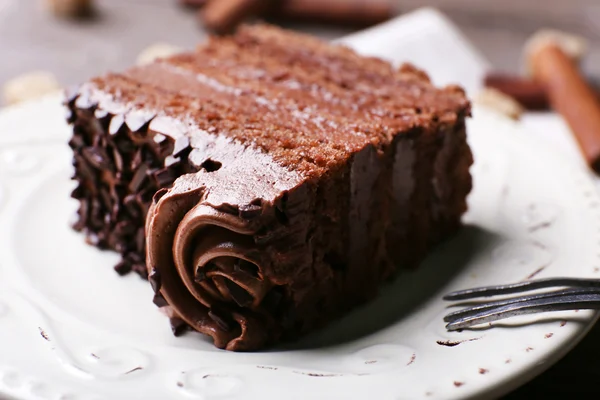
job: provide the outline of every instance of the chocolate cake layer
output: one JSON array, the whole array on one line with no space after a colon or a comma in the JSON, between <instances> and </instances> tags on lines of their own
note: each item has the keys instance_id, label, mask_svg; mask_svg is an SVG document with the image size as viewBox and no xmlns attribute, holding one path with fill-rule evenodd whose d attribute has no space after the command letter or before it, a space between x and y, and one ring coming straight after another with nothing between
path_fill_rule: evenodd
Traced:
<instances>
[{"instance_id":1,"label":"chocolate cake layer","mask_svg":"<svg viewBox=\"0 0 600 400\"><path fill-rule=\"evenodd\" d=\"M458 229L471 185L469 169L473 159L466 141L465 120L471 108L460 88L435 89L424 73L407 64L398 70L382 60L361 57L347 48L332 46L310 37L266 26L244 27L233 37L213 38L195 52L180 55L118 74L110 74L85 83L67 101L74 130L75 178L80 184L72 195L81 201L76 229L85 231L91 244L120 251L124 258L117 268L121 274L132 269L149 278L156 293L154 302L170 316L177 334L186 325L213 337L216 346L233 350L253 350L312 330L376 295L379 285L399 269L417 265L432 246Z\"/></svg>"}]
</instances>

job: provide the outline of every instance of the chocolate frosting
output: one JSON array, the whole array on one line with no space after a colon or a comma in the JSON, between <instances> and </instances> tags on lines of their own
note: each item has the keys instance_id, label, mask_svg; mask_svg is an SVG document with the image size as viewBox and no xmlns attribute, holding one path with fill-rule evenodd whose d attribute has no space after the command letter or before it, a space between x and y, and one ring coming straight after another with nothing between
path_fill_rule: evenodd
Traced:
<instances>
[{"instance_id":1,"label":"chocolate frosting","mask_svg":"<svg viewBox=\"0 0 600 400\"><path fill-rule=\"evenodd\" d=\"M220 211L202 202L193 205L199 195L198 191L189 193L182 198L168 196L152 207L147 241L149 274L160 277L159 294L165 298L174 313L197 331L212 336L217 347L233 350L245 350L262 347L267 339L268 327L268 315L261 307L262 301L273 285L263 273L264 265L260 252L253 246L252 235L257 227L237 216Z\"/></svg>"},{"instance_id":2,"label":"chocolate frosting","mask_svg":"<svg viewBox=\"0 0 600 400\"><path fill-rule=\"evenodd\" d=\"M171 189L157 197L149 211L147 219L147 266L151 277L156 283L157 295L165 299L164 305L170 308L171 317L177 316L199 332L212 336L216 347L239 351L260 348L268 341L275 341L280 332L266 298L278 285L272 267L276 254L268 250L266 245L257 243L257 234L278 224L274 205L276 199L299 184L302 177L277 165L264 153L224 138L197 131L191 135L196 146L189 157L192 163L201 166L209 160L213 168L201 168L198 172L180 177ZM164 118L150 125L150 129L165 128L174 131L168 124L177 122Z\"/></svg>"}]
</instances>

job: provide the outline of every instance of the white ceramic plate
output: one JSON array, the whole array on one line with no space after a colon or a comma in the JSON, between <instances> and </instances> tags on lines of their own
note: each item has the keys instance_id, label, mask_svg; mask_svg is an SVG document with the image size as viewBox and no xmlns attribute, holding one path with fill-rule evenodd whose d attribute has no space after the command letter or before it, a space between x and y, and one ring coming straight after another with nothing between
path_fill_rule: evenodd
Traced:
<instances>
[{"instance_id":1,"label":"white ceramic plate","mask_svg":"<svg viewBox=\"0 0 600 400\"><path fill-rule=\"evenodd\" d=\"M71 153L65 143L69 136L58 97L49 98L3 111L0 118L0 395L30 400L150 399L408 399L491 398L508 392L542 371L567 352L587 331L597 317L593 312L564 312L510 320L484 329L448 333L441 318L448 311L440 296L451 290L551 276L600 277L600 201L590 176L578 165L567 161L530 138L516 125L486 110L476 109L469 126L469 137L476 159L473 171L475 185L462 233L439 248L417 272L402 275L384 290L379 298L323 330L292 345L260 353L236 354L215 349L208 340L195 333L174 339L167 322L150 301L153 294L148 284L135 276L120 278L111 269L118 256L85 245L82 236L68 228L77 205L70 198ZM458 80L473 91L485 66L460 36L438 13L426 10L346 41L365 52L396 59L413 59L426 67L438 82ZM436 63L440 45L445 49Z\"/></svg>"}]
</instances>

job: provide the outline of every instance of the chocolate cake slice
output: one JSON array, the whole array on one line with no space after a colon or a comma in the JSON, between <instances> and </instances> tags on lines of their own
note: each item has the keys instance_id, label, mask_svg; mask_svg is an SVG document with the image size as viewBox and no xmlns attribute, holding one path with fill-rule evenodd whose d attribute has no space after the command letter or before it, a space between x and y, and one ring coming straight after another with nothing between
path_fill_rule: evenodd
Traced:
<instances>
[{"instance_id":1,"label":"chocolate cake slice","mask_svg":"<svg viewBox=\"0 0 600 400\"><path fill-rule=\"evenodd\" d=\"M471 109L463 91L458 87L434 88L426 74L409 65L397 69L382 60L363 57L346 48L323 43L317 39L267 26L246 26L230 37L214 38L197 50L117 74L108 74L84 84L68 98L69 120L75 130L70 144L74 151L75 178L79 184L72 196L80 200L79 219L74 229L84 231L90 244L120 252L123 257L117 272L135 271L149 279L155 291L154 302L170 316L176 334L188 326L212 337L217 347L236 351L253 350L306 333L375 296L381 283L400 269L416 266L435 244L457 231L471 185L472 154L466 142L465 121Z\"/></svg>"}]
</instances>

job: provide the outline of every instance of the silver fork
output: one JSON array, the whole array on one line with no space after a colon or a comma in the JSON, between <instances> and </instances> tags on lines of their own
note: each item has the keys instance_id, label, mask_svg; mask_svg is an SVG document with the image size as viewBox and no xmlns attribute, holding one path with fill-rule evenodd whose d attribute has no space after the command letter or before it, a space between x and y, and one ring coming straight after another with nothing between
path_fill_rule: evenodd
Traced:
<instances>
[{"instance_id":1,"label":"silver fork","mask_svg":"<svg viewBox=\"0 0 600 400\"><path fill-rule=\"evenodd\" d=\"M460 301L514 294L518 294L541 289L556 288L561 289L552 291L534 294L530 294L494 301L487 301L450 313L443 318L447 323L446 328L451 331L459 330L508 318L515 316L546 312L585 309L600 309L600 279L558 278L549 278L511 284L475 288L449 293L442 298L447 301Z\"/></svg>"}]
</instances>

